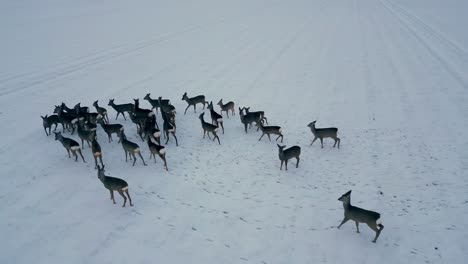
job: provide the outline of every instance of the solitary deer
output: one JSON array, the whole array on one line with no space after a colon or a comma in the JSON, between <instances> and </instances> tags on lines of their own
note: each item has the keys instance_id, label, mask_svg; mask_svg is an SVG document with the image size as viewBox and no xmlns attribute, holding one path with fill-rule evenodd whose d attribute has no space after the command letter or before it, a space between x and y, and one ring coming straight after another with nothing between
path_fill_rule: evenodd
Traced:
<instances>
[{"instance_id":1,"label":"solitary deer","mask_svg":"<svg viewBox=\"0 0 468 264\"><path fill-rule=\"evenodd\" d=\"M114 197L113 190L117 191L124 199L124 203L123 203L122 207L125 207L127 199L125 195L125 193L128 197L128 201L129 199L130 206L133 206L128 190L129 189L128 184L127 182L121 179L113 177L106 176L105 173L104 166L103 164L102 168L98 166L98 177L101 181L103 183L104 187L110 191L111 198L110 198L113 202L113 204L116 204Z\"/></svg>"},{"instance_id":2,"label":"solitary deer","mask_svg":"<svg viewBox=\"0 0 468 264\"><path fill-rule=\"evenodd\" d=\"M122 143L122 146L124 150L126 158L126 162L128 161L127 157L127 153L130 158L131 161L133 156L133 162L132 166L134 166L136 162L136 158L135 154L139 155L145 167L146 166L147 166L141 154L141 151L138 145L128 140L127 139L125 134L123 130L118 134L120 138L119 144L120 143Z\"/></svg>"},{"instance_id":3,"label":"solitary deer","mask_svg":"<svg viewBox=\"0 0 468 264\"><path fill-rule=\"evenodd\" d=\"M251 114L253 113L245 114L244 115L243 108L242 110L239 106L239 113L241 122L244 124L245 131L247 134L247 126L252 124L253 122L260 123L261 123L261 116L257 114Z\"/></svg>"},{"instance_id":4,"label":"solitary deer","mask_svg":"<svg viewBox=\"0 0 468 264\"><path fill-rule=\"evenodd\" d=\"M85 162L84 158L81 151L79 143L70 138L63 137L61 134L61 132L53 132L55 135L55 140L57 140L61 142L63 146L67 151L69 158L71 158L70 153L71 152L75 157L75 161L79 160L78 159L77 151L79 153L82 158L83 162Z\"/></svg>"},{"instance_id":5,"label":"solitary deer","mask_svg":"<svg viewBox=\"0 0 468 264\"><path fill-rule=\"evenodd\" d=\"M280 170L282 170L283 163L285 163L285 167L286 171L287 169L288 160L292 158L296 158L297 162L296 167L297 169L300 161L300 157L301 149L299 146L294 146L287 149L283 149L287 146L280 146L278 143L277 145L279 149L279 158L281 162Z\"/></svg>"},{"instance_id":6,"label":"solitary deer","mask_svg":"<svg viewBox=\"0 0 468 264\"><path fill-rule=\"evenodd\" d=\"M112 134L114 134L114 133L118 135L120 132L124 130L123 126L120 124L106 124L102 119L98 119L98 122L106 133L107 133L108 137L109 143L113 140L112 138Z\"/></svg>"},{"instance_id":7,"label":"solitary deer","mask_svg":"<svg viewBox=\"0 0 468 264\"><path fill-rule=\"evenodd\" d=\"M61 123L59 119L58 115L50 115L52 116L44 115L46 116L41 116L43 123L44 130L46 134L46 136L49 136L51 133L51 128L55 123L54 132L55 132L59 123ZM47 132L47 127L49 130L48 134ZM63 127L63 124L62 125Z\"/></svg>"},{"instance_id":8,"label":"solitary deer","mask_svg":"<svg viewBox=\"0 0 468 264\"><path fill-rule=\"evenodd\" d=\"M229 114L228 111L231 110L232 115L235 115L235 106L234 102L231 101L223 105L222 98L218 103L221 109L221 115L224 110L226 113L228 118L229 118Z\"/></svg>"},{"instance_id":9,"label":"solitary deer","mask_svg":"<svg viewBox=\"0 0 468 264\"><path fill-rule=\"evenodd\" d=\"M214 124L219 127L220 125L222 129L224 135L224 131L223 120L222 115L218 114L213 108L213 104L212 101L211 101L208 106L208 108L210 111L210 115L212 120L212 124Z\"/></svg>"},{"instance_id":10,"label":"solitary deer","mask_svg":"<svg viewBox=\"0 0 468 264\"><path fill-rule=\"evenodd\" d=\"M158 113L158 108L160 108L159 100L157 99L153 99L150 97L150 93L148 93L144 98L144 100L146 100L151 104L153 109L156 109L156 113ZM163 105L168 105L170 102L171 101L167 99L163 99L162 102Z\"/></svg>"},{"instance_id":11,"label":"solitary deer","mask_svg":"<svg viewBox=\"0 0 468 264\"><path fill-rule=\"evenodd\" d=\"M314 121L310 123L309 122L308 126L313 134L314 134L314 138L311 144L309 145L311 145L316 141L314 140L320 139L321 143L321 147L323 148L323 138L329 138L327 137L333 138L335 142L333 146L334 148L338 143L338 150L340 146L340 140L337 136L338 129L334 127L324 128L316 128L315 125L316 121Z\"/></svg>"},{"instance_id":12,"label":"solitary deer","mask_svg":"<svg viewBox=\"0 0 468 264\"><path fill-rule=\"evenodd\" d=\"M262 135L259 139L259 142L265 134L267 135L270 141L271 141L270 134L278 135L277 139L276 137L276 142L280 137L281 139L281 143L283 142L283 138L282 131L281 127L277 126L263 126L263 124L261 122L256 124L260 129L262 131Z\"/></svg>"},{"instance_id":13,"label":"solitary deer","mask_svg":"<svg viewBox=\"0 0 468 264\"><path fill-rule=\"evenodd\" d=\"M164 146L158 145L152 142L150 138L151 138L150 135L147 135L147 143L150 151L150 155L149 159L154 158L154 162L156 163L156 159L155 156L156 154L163 160L165 168L168 171L167 163L165 155L166 155L166 151Z\"/></svg>"},{"instance_id":14,"label":"solitary deer","mask_svg":"<svg viewBox=\"0 0 468 264\"><path fill-rule=\"evenodd\" d=\"M203 139L204 138L206 133L211 140L209 133L212 133L214 137L213 140L217 139L219 144L220 144L220 140L218 136L217 135L218 127L215 125L208 123L204 121L204 113L202 113L201 115L200 113L199 119L201 120L201 124L204 131Z\"/></svg>"},{"instance_id":15,"label":"solitary deer","mask_svg":"<svg viewBox=\"0 0 468 264\"><path fill-rule=\"evenodd\" d=\"M205 97L204 95L200 95L190 98L187 96L187 92L186 91L183 95L182 100L185 100L188 104L187 108L185 109L184 116L186 113L187 109L191 106L193 106L195 114L196 112L196 104L200 103L203 104L203 109L205 109L205 104L207 104L206 100L205 102Z\"/></svg>"},{"instance_id":16,"label":"solitary deer","mask_svg":"<svg viewBox=\"0 0 468 264\"><path fill-rule=\"evenodd\" d=\"M93 104L93 105L96 109L96 110L101 117L103 118L106 123L109 123L109 119L107 114L107 110L104 108L99 106L98 104L98 100L96 100Z\"/></svg>"},{"instance_id":17,"label":"solitary deer","mask_svg":"<svg viewBox=\"0 0 468 264\"><path fill-rule=\"evenodd\" d=\"M98 163L97 159L99 158L101 164L104 168L104 165L102 159L102 152L101 147L97 141L97 137L95 133L94 134L94 138L93 138L91 146L94 159L95 159L95 169L99 168L98 167Z\"/></svg>"},{"instance_id":18,"label":"solitary deer","mask_svg":"<svg viewBox=\"0 0 468 264\"><path fill-rule=\"evenodd\" d=\"M124 118L125 121L126 119L124 112L130 113L132 113L134 108L134 105L130 103L126 104L120 104L118 105L114 103L114 99L110 99L108 105L112 107L117 113L116 119L118 118L119 114L122 114Z\"/></svg>"},{"instance_id":19,"label":"solitary deer","mask_svg":"<svg viewBox=\"0 0 468 264\"><path fill-rule=\"evenodd\" d=\"M372 230L376 232L376 235L373 241L375 244L379 236L384 227L380 222L380 214L376 212L367 210L357 207L351 205L351 190L341 196L338 200L343 202L344 214L344 218L341 223L338 227L339 228L345 223L349 220L355 221L357 232L359 234L359 223L366 223Z\"/></svg>"}]
</instances>

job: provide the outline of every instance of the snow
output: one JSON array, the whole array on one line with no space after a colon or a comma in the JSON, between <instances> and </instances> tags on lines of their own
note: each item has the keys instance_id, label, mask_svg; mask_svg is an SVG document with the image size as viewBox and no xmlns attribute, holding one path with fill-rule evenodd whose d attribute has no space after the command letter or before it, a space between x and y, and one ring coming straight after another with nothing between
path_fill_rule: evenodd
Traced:
<instances>
[{"instance_id":1,"label":"snow","mask_svg":"<svg viewBox=\"0 0 468 264\"><path fill-rule=\"evenodd\" d=\"M468 2L452 0L293 0L183 1L151 0L124 1L22 0L0 2L0 117L2 121L0 149L0 233L0 263L358 263L464 263L468 255L468 233L464 225L468 220L468 140L466 136L468 125L468 34L466 30ZM121 208L122 198L116 194L116 206L98 178L90 148L85 144L83 154L87 163L70 159L60 143L44 133L40 115L51 114L56 104L91 106L96 99L108 110L110 120L124 125L128 138L139 145L148 164L125 162L124 152L116 137L110 144L100 126L97 131L107 175L127 180L134 207ZM142 142L130 120L124 121L106 102L114 97L118 103L128 103L147 94L170 99L176 108L178 148L172 136L165 150L169 171L165 171L162 160L150 161L146 142ZM238 107L250 106L252 111L264 110L270 125L282 126L285 146L300 145L302 150L299 168L291 160L288 171L280 170L276 141L258 140L261 134L253 127L246 135L239 119ZM182 112L188 104L180 99L185 91L191 97L202 94L210 101L235 101L237 115L224 118L225 134L219 134L221 146L205 137L198 116L203 110ZM351 221L336 229L343 216L343 208L337 198L352 189L352 204L381 213L384 229L376 244L371 243L375 233L362 223L359 235ZM317 127L339 127L340 149L332 148L333 140L325 138L323 150L317 140L311 147L312 134L306 125L317 119ZM67 132L63 135L78 140L78 136ZM140 100L142 108L149 108L148 102Z\"/></svg>"}]
</instances>

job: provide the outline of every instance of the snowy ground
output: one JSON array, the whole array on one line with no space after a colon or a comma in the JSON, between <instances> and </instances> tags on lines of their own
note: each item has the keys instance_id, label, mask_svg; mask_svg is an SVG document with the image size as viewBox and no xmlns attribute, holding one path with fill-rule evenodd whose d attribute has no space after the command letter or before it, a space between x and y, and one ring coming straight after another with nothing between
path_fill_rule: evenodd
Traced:
<instances>
[{"instance_id":1,"label":"snowy ground","mask_svg":"<svg viewBox=\"0 0 468 264\"><path fill-rule=\"evenodd\" d=\"M1 2L0 7L0 117L1 121L0 172L2 179L0 186L0 263L425 263L464 263L468 255L468 232L464 224L468 221L468 138L468 91L468 2L459 0L306 0L284 1L277 0L125 1L22 0ZM167 148L169 172L163 171L161 160L144 167L139 160L135 167L126 162L120 144L106 142L102 129L98 132L108 173L128 181L135 206L124 208L112 204L105 189L97 178L89 148L85 148L86 165L69 160L60 143L45 135L39 115L50 114L54 105L63 101L71 105L80 102L88 106L96 99L109 110L112 121L116 113L106 104L110 97L120 104L149 93L170 98L179 111L177 118L179 147L171 140ZM265 112L271 124L283 126L286 145L301 145L301 167L280 171L276 144L265 139L258 143L259 133L252 130L245 134L238 115L225 120L226 133L220 136L222 146L203 139L198 116L190 110L183 116L186 103L180 99L185 91L190 95L204 94L215 103L221 98ZM358 235L351 221L338 230L344 209L336 199L349 189L353 190L353 204L382 213L385 228L376 244L370 243L374 233L364 225ZM322 150L317 143L309 147L312 136L306 125L318 119L318 126L337 126L342 140L341 150L333 149L330 139ZM146 160L149 153L130 122L119 118L130 138L141 146Z\"/></svg>"}]
</instances>

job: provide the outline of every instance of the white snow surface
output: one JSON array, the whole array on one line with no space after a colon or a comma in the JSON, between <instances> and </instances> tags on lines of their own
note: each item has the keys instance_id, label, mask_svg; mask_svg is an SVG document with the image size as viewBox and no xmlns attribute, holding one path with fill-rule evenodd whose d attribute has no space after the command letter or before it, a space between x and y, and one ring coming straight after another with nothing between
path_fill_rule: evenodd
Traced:
<instances>
[{"instance_id":1,"label":"white snow surface","mask_svg":"<svg viewBox=\"0 0 468 264\"><path fill-rule=\"evenodd\" d=\"M0 263L395 263L464 263L468 257L468 140L467 136L468 122L468 0L238 0L234 1L104 0L19 0L0 2L0 117L1 121L0 164ZM122 208L122 198L115 192L117 204L113 205L107 191L97 177L90 148L85 144L83 152L87 163L69 159L63 146L51 136L46 138L39 115L52 114L54 106L63 102L91 106L95 99L108 110L110 121L123 124L129 140L138 143L148 166L144 166L139 158L134 168L127 162L116 136L111 144L100 126L97 130L107 174L127 181L134 206ZM116 112L106 103L113 97L117 103L133 102L132 98L140 98L141 107L150 107L143 99L146 93L170 99L177 109L178 148L172 136L166 148L169 171L165 171L162 160L150 161L146 142L142 142L130 120L115 119ZM302 149L299 169L291 159L288 170L279 171L278 147L265 137L259 142L260 133L253 128L246 135L239 119L238 106L250 106L252 111L264 110L270 124L282 126L286 146L299 145ZM221 99L236 102L236 116L224 117L225 134L218 133L222 145L203 137L199 116L201 106L183 113L187 104L180 99L185 91L190 97L202 94L215 104ZM363 223L359 235L352 220L337 229L343 217L343 208L337 198L350 189L354 205L381 213L384 229L377 243L371 243L375 233ZM325 138L323 150L318 140L311 146L312 134L306 125L315 119L318 127L339 127L341 149L332 148L333 140Z\"/></svg>"}]
</instances>

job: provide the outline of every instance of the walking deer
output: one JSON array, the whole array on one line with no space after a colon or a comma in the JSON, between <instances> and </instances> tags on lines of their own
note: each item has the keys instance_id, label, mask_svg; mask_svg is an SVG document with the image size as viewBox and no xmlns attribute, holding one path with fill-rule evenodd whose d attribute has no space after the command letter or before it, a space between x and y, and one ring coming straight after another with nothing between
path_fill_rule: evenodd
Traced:
<instances>
[{"instance_id":1,"label":"walking deer","mask_svg":"<svg viewBox=\"0 0 468 264\"><path fill-rule=\"evenodd\" d=\"M53 132L55 135L55 140L57 140L61 142L63 146L67 151L69 158L71 158L70 153L71 151L74 157L75 155L75 161L79 160L78 159L78 157L77 153L80 155L84 163L85 161L81 151L79 143L70 138L63 137L61 134L61 132Z\"/></svg>"},{"instance_id":2,"label":"walking deer","mask_svg":"<svg viewBox=\"0 0 468 264\"><path fill-rule=\"evenodd\" d=\"M229 114L228 111L230 110L233 116L234 114L235 116L235 106L234 102L231 101L225 104L224 105L221 98L220 101L218 103L221 109L221 115L224 110L226 113L228 118L229 118Z\"/></svg>"},{"instance_id":3,"label":"walking deer","mask_svg":"<svg viewBox=\"0 0 468 264\"><path fill-rule=\"evenodd\" d=\"M218 127L212 124L208 123L204 121L204 113L203 113L199 115L199 119L201 120L201 124L204 131L203 139L204 137L205 139L205 134L208 134L208 136L211 140L209 133L212 133L214 137L213 140L217 139L219 144L220 144L220 140L218 136L217 135Z\"/></svg>"},{"instance_id":4,"label":"walking deer","mask_svg":"<svg viewBox=\"0 0 468 264\"><path fill-rule=\"evenodd\" d=\"M333 138L335 142L333 146L334 148L338 143L338 150L340 146L340 140L337 136L338 129L334 127L324 128L316 128L315 125L316 121L314 121L310 123L309 122L308 126L313 134L314 134L314 138L311 144L309 145L311 145L316 141L314 140L320 139L321 143L321 147L323 148L323 138L329 138L327 137Z\"/></svg>"},{"instance_id":5,"label":"walking deer","mask_svg":"<svg viewBox=\"0 0 468 264\"><path fill-rule=\"evenodd\" d=\"M262 126L264 125L260 122L256 124L260 129L262 131L262 135L259 139L259 142L265 134L267 135L270 141L271 141L270 134L278 135L278 137L276 138L276 142L280 137L281 139L281 143L283 142L283 138L282 131L281 127L277 126Z\"/></svg>"},{"instance_id":6,"label":"walking deer","mask_svg":"<svg viewBox=\"0 0 468 264\"><path fill-rule=\"evenodd\" d=\"M130 113L132 113L134 109L134 105L130 103L126 104L120 104L118 105L114 103L114 99L110 99L108 105L112 107L117 112L116 119L118 118L119 114L122 114L124 118L126 121L125 112Z\"/></svg>"},{"instance_id":7,"label":"walking deer","mask_svg":"<svg viewBox=\"0 0 468 264\"><path fill-rule=\"evenodd\" d=\"M118 178L107 176L105 174L104 164L101 169L98 165L98 177L101 181L106 189L108 189L110 192L111 197L110 198L113 202L113 204L116 204L113 191L117 191L124 199L124 203L123 203L122 207L125 207L127 200L127 196L131 207L132 206L133 206L131 198L128 191L129 187L127 182L119 178Z\"/></svg>"},{"instance_id":8,"label":"walking deer","mask_svg":"<svg viewBox=\"0 0 468 264\"><path fill-rule=\"evenodd\" d=\"M294 146L287 149L283 149L287 146L281 146L278 144L277 144L279 151L279 158L281 162L280 170L282 170L283 163L285 163L285 167L286 171L287 169L288 160L292 158L296 158L297 162L296 167L297 169L300 161L300 157L301 149L299 146Z\"/></svg>"},{"instance_id":9,"label":"walking deer","mask_svg":"<svg viewBox=\"0 0 468 264\"><path fill-rule=\"evenodd\" d=\"M134 166L136 162L136 155L134 154L138 154L142 161L145 167L147 164L145 162L141 153L140 147L135 143L128 140L124 132L125 131L120 131L119 135L120 139L119 143L121 143L125 153L126 161L127 162L128 161L127 157L127 153L130 158L131 161L133 156L133 162L132 166Z\"/></svg>"},{"instance_id":10,"label":"walking deer","mask_svg":"<svg viewBox=\"0 0 468 264\"><path fill-rule=\"evenodd\" d=\"M196 112L196 104L200 103L203 104L203 109L205 109L205 104L207 104L206 100L205 102L205 97L204 95L200 95L193 97L189 98L187 95L187 93L186 91L183 95L182 100L185 100L188 104L187 108L185 109L184 116L186 113L187 109L191 106L193 106L195 114Z\"/></svg>"},{"instance_id":11,"label":"walking deer","mask_svg":"<svg viewBox=\"0 0 468 264\"><path fill-rule=\"evenodd\" d=\"M224 131L223 120L222 115L218 114L213 108L213 104L212 101L211 101L208 106L208 108L210 111L210 115L212 120L212 124L216 125L217 127L221 126L224 135Z\"/></svg>"}]
</instances>

